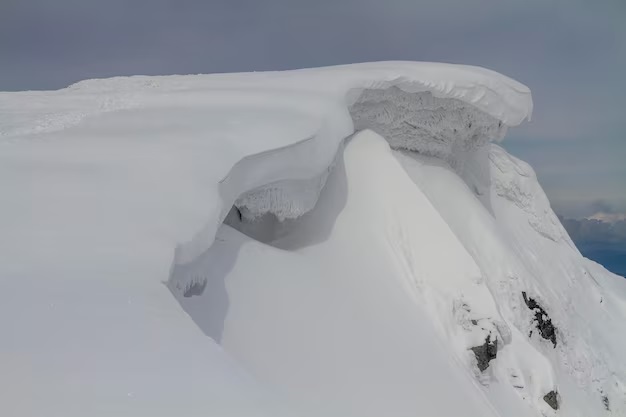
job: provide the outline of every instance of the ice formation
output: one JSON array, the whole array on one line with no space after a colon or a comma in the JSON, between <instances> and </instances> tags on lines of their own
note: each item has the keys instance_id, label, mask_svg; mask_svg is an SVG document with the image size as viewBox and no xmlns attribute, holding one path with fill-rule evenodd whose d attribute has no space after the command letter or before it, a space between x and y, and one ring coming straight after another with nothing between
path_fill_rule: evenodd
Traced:
<instances>
[{"instance_id":1,"label":"ice formation","mask_svg":"<svg viewBox=\"0 0 626 417\"><path fill-rule=\"evenodd\" d=\"M0 214L0 327L7 343L0 345L0 414L20 416L196 415L223 416L485 416L622 415L626 412L623 322L626 318L626 283L580 255L553 213L532 169L497 146L509 128L530 117L532 102L528 88L498 73L475 67L429 63L384 62L282 72L122 78L84 81L55 92L0 93L0 188L5 196Z\"/></svg>"},{"instance_id":2,"label":"ice formation","mask_svg":"<svg viewBox=\"0 0 626 417\"><path fill-rule=\"evenodd\" d=\"M372 129L388 140L393 148L413 151L426 155L438 157L455 166L463 163L463 157L466 152L483 146L490 141L500 140L505 136L507 126L501 121L468 103L452 98L440 98L433 96L430 92L408 93L401 90L397 87L391 87L387 89L367 89L350 108L356 130Z\"/></svg>"}]
</instances>

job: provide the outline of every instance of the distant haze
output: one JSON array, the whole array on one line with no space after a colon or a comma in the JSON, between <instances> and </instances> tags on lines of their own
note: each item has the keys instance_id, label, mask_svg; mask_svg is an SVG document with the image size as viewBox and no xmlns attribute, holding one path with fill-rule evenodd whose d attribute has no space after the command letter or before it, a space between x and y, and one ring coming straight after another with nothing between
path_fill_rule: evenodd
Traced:
<instances>
[{"instance_id":1,"label":"distant haze","mask_svg":"<svg viewBox=\"0 0 626 417\"><path fill-rule=\"evenodd\" d=\"M561 219L562 223L577 246L583 255L601 264L613 272L626 277L626 220L618 220L610 222L593 219Z\"/></svg>"}]
</instances>

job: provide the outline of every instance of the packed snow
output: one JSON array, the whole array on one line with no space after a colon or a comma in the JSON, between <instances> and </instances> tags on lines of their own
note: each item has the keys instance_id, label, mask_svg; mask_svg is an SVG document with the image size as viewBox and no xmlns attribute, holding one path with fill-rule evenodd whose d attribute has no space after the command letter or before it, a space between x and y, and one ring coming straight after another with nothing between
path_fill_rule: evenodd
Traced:
<instances>
[{"instance_id":1,"label":"packed snow","mask_svg":"<svg viewBox=\"0 0 626 417\"><path fill-rule=\"evenodd\" d=\"M527 87L502 75L477 67L434 63L382 62L281 72L150 77L143 76L84 81L59 91L0 93L0 291L0 414L14 416L392 416L597 416L626 414L626 334L626 281L582 257L552 211L532 169L496 145L510 128L530 118L533 100Z\"/></svg>"}]
</instances>

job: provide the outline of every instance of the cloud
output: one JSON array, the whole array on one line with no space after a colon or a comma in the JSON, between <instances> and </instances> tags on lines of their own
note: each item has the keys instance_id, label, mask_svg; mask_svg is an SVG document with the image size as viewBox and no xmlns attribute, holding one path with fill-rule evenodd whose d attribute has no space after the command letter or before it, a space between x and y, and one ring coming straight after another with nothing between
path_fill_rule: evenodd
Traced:
<instances>
[{"instance_id":1,"label":"cloud","mask_svg":"<svg viewBox=\"0 0 626 417\"><path fill-rule=\"evenodd\" d=\"M617 213L617 212L613 206L608 201L604 200L596 200L592 202L591 201L590 208L596 213L618 214Z\"/></svg>"},{"instance_id":2,"label":"cloud","mask_svg":"<svg viewBox=\"0 0 626 417\"><path fill-rule=\"evenodd\" d=\"M603 222L614 223L620 221L626 220L626 213L613 213L599 212L587 218L590 220L598 220Z\"/></svg>"},{"instance_id":3,"label":"cloud","mask_svg":"<svg viewBox=\"0 0 626 417\"><path fill-rule=\"evenodd\" d=\"M600 243L623 244L626 248L626 220L620 220L612 222L608 222L592 219L571 219L559 218L572 239L578 244Z\"/></svg>"},{"instance_id":4,"label":"cloud","mask_svg":"<svg viewBox=\"0 0 626 417\"><path fill-rule=\"evenodd\" d=\"M555 211L565 216L574 218L587 217L601 211L610 213L626 211L626 141L621 137L591 136L585 139L564 141L560 140L538 140L530 141L522 139L507 138L502 144L509 152L531 164L535 170L542 186L545 190Z\"/></svg>"}]
</instances>

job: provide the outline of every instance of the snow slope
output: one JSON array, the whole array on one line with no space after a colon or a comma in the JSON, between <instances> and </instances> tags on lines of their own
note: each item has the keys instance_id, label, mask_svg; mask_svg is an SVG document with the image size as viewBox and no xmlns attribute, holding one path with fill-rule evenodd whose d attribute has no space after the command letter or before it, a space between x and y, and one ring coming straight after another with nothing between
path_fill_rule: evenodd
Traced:
<instances>
[{"instance_id":1,"label":"snow slope","mask_svg":"<svg viewBox=\"0 0 626 417\"><path fill-rule=\"evenodd\" d=\"M0 412L14 416L301 415L322 416L535 416L556 414L543 397L554 389L562 416L624 415L626 365L621 358L626 339L619 330L626 317L626 283L581 256L557 220L530 167L491 143L503 139L507 129L530 117L532 102L528 88L499 74L476 67L428 63L384 62L283 72L123 78L84 81L57 92L0 93L0 291L0 331L7 342L0 344ZM556 328L551 340L542 338L548 323Z\"/></svg>"}]
</instances>

